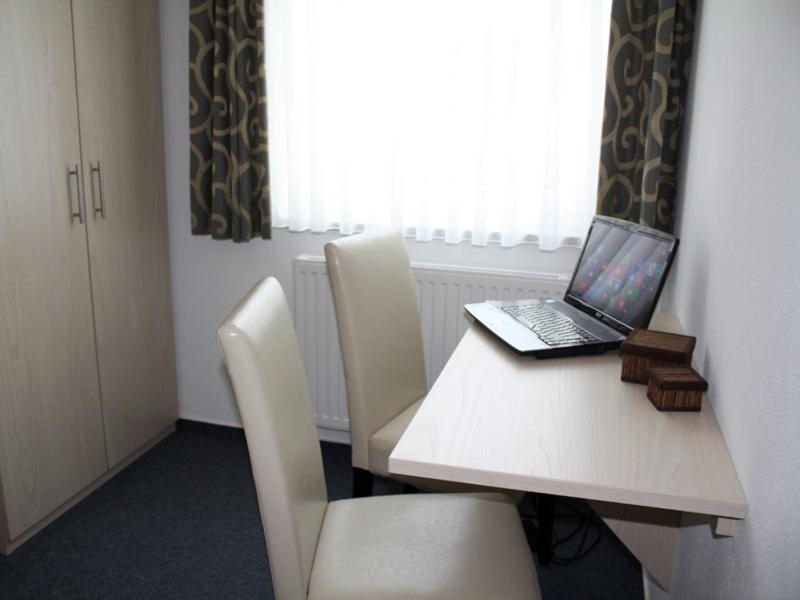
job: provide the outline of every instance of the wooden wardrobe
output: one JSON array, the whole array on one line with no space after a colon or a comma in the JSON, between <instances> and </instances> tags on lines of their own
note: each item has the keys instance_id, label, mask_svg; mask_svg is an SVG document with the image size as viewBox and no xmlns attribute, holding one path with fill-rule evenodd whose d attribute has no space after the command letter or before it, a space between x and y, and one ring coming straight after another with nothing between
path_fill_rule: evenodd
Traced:
<instances>
[{"instance_id":1,"label":"wooden wardrobe","mask_svg":"<svg viewBox=\"0 0 800 600\"><path fill-rule=\"evenodd\" d=\"M0 0L0 305L0 551L10 551L173 429L177 410L164 174L158 7L158 0Z\"/></svg>"}]
</instances>

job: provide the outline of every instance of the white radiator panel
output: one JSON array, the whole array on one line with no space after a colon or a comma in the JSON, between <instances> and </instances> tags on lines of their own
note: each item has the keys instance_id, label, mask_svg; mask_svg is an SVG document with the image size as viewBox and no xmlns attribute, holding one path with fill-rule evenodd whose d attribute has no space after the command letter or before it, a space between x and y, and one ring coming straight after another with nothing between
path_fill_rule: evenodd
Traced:
<instances>
[{"instance_id":1,"label":"white radiator panel","mask_svg":"<svg viewBox=\"0 0 800 600\"><path fill-rule=\"evenodd\" d=\"M437 377L468 327L462 305L487 300L562 297L569 281L568 276L524 271L416 263L412 264L422 327L425 358L429 386ZM324 257L301 255L293 260L294 292L294 318L307 374L318 427L329 430L348 431L346 391L334 309Z\"/></svg>"}]
</instances>

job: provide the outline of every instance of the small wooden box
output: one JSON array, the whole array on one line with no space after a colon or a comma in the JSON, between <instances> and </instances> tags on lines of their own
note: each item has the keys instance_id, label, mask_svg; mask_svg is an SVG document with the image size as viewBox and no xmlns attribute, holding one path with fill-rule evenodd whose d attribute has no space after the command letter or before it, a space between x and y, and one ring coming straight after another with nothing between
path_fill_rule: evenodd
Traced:
<instances>
[{"instance_id":1,"label":"small wooden box","mask_svg":"<svg viewBox=\"0 0 800 600\"><path fill-rule=\"evenodd\" d=\"M637 329L633 331L621 345L620 352L622 363L621 380L624 381L644 384L648 384L648 371L651 367L660 366L667 366L690 365L696 341L695 337L650 330Z\"/></svg>"},{"instance_id":2,"label":"small wooden box","mask_svg":"<svg viewBox=\"0 0 800 600\"><path fill-rule=\"evenodd\" d=\"M707 390L708 385L704 378L687 365L677 367L654 367L649 370L649 382L647 396L659 411L700 411L703 392Z\"/></svg>"}]
</instances>

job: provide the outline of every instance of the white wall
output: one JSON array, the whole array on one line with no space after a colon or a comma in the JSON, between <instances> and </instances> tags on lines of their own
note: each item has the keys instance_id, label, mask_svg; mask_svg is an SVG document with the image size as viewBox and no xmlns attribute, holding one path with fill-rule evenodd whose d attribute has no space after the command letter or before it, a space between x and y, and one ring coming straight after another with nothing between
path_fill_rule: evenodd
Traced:
<instances>
[{"instance_id":1,"label":"white wall","mask_svg":"<svg viewBox=\"0 0 800 600\"><path fill-rule=\"evenodd\" d=\"M333 234L290 233L285 230L274 230L272 241L255 240L241 245L228 241L214 241L209 238L192 236L190 230L189 183L188 0L160 0L163 90L168 209L180 414L181 418L236 425L240 422L231 394L215 339L215 328L257 279L266 275L276 276L290 296L292 291L291 259L301 253L322 255L324 242L337 237ZM409 240L409 250L412 260L447 264L486 266L565 273L571 272L578 253L573 249L564 249L554 253L540 252L534 245L522 245L509 250L497 247L477 248L466 245L446 245L440 242L419 243Z\"/></svg>"},{"instance_id":2,"label":"white wall","mask_svg":"<svg viewBox=\"0 0 800 600\"><path fill-rule=\"evenodd\" d=\"M677 232L682 241L666 300L676 310L686 330L698 336L697 361L710 383L709 395L749 502L749 515L733 539L713 539L708 525L687 526L682 534L670 597L674 599L800 599L800 527L796 519L800 498L800 312L800 244L800 185L800 2L789 0L704 0L694 58L693 91L681 178L681 217Z\"/></svg>"}]
</instances>

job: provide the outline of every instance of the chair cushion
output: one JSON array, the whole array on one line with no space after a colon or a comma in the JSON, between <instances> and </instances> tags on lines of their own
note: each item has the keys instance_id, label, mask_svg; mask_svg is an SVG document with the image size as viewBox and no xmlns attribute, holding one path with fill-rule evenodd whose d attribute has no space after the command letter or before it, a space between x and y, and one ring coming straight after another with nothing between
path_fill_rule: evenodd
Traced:
<instances>
[{"instance_id":1,"label":"chair cushion","mask_svg":"<svg viewBox=\"0 0 800 600\"><path fill-rule=\"evenodd\" d=\"M388 468L388 458L402 435L410 423L425 397L423 397L412 404L386 424L370 437L368 444L369 452L369 470L373 473L386 477L390 476Z\"/></svg>"},{"instance_id":2,"label":"chair cushion","mask_svg":"<svg viewBox=\"0 0 800 600\"><path fill-rule=\"evenodd\" d=\"M333 502L327 508L313 566L308 597L315 600L342 600L418 598L423 599L539 599L540 595L535 568L517 510L512 502L502 495L417 494L363 498Z\"/></svg>"}]
</instances>

